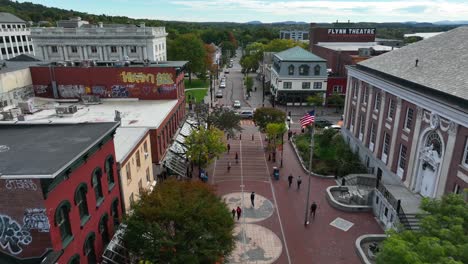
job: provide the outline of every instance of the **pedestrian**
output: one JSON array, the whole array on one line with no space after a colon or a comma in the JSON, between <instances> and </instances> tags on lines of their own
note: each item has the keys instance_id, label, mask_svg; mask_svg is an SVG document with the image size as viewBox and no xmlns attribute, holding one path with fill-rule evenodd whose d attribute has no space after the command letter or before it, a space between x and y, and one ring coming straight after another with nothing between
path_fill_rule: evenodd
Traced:
<instances>
[{"instance_id":1,"label":"pedestrian","mask_svg":"<svg viewBox=\"0 0 468 264\"><path fill-rule=\"evenodd\" d=\"M255 192L252 192L250 196L252 207L253 209L254 206Z\"/></svg>"},{"instance_id":2,"label":"pedestrian","mask_svg":"<svg viewBox=\"0 0 468 264\"><path fill-rule=\"evenodd\" d=\"M252 141L254 141L254 134L252 134Z\"/></svg>"},{"instance_id":3,"label":"pedestrian","mask_svg":"<svg viewBox=\"0 0 468 264\"><path fill-rule=\"evenodd\" d=\"M313 219L315 219L315 213L317 208L317 204L314 202L313 202L310 208L311 211L310 212L311 217L313 214Z\"/></svg>"},{"instance_id":4,"label":"pedestrian","mask_svg":"<svg viewBox=\"0 0 468 264\"><path fill-rule=\"evenodd\" d=\"M254 91L256 92L257 91L257 87L254 87Z\"/></svg>"},{"instance_id":5,"label":"pedestrian","mask_svg":"<svg viewBox=\"0 0 468 264\"><path fill-rule=\"evenodd\" d=\"M234 219L236 214L236 210L234 207L231 212L232 214L233 219Z\"/></svg>"},{"instance_id":6,"label":"pedestrian","mask_svg":"<svg viewBox=\"0 0 468 264\"><path fill-rule=\"evenodd\" d=\"M228 168L227 166L228 172L230 172L231 166L231 162L228 162Z\"/></svg>"},{"instance_id":7,"label":"pedestrian","mask_svg":"<svg viewBox=\"0 0 468 264\"><path fill-rule=\"evenodd\" d=\"M239 135L239 140L243 139L242 138L242 134Z\"/></svg>"},{"instance_id":8,"label":"pedestrian","mask_svg":"<svg viewBox=\"0 0 468 264\"><path fill-rule=\"evenodd\" d=\"M293 180L293 177L291 173L288 177L288 187L290 188L292 184Z\"/></svg>"},{"instance_id":9,"label":"pedestrian","mask_svg":"<svg viewBox=\"0 0 468 264\"><path fill-rule=\"evenodd\" d=\"M239 220L241 216L242 210L239 206L238 206L236 210L237 214L237 220Z\"/></svg>"},{"instance_id":10,"label":"pedestrian","mask_svg":"<svg viewBox=\"0 0 468 264\"><path fill-rule=\"evenodd\" d=\"M292 132L290 129L288 132L288 140L289 142L292 136Z\"/></svg>"},{"instance_id":11,"label":"pedestrian","mask_svg":"<svg viewBox=\"0 0 468 264\"><path fill-rule=\"evenodd\" d=\"M298 176L297 181L297 190L301 189L300 188L300 186L302 182L301 176Z\"/></svg>"},{"instance_id":12,"label":"pedestrian","mask_svg":"<svg viewBox=\"0 0 468 264\"><path fill-rule=\"evenodd\" d=\"M238 154L236 151L235 155L236 165L238 162Z\"/></svg>"},{"instance_id":13,"label":"pedestrian","mask_svg":"<svg viewBox=\"0 0 468 264\"><path fill-rule=\"evenodd\" d=\"M228 155L230 153L230 149L231 147L229 143L227 145Z\"/></svg>"}]
</instances>

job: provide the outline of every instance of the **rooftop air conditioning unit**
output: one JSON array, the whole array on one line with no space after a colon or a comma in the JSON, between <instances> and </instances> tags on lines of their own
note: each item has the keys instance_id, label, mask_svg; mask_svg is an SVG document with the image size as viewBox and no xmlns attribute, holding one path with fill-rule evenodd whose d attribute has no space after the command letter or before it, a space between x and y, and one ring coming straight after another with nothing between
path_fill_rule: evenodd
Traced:
<instances>
[{"instance_id":1,"label":"rooftop air conditioning unit","mask_svg":"<svg viewBox=\"0 0 468 264\"><path fill-rule=\"evenodd\" d=\"M22 102L18 102L18 107L21 109L22 113L27 114L32 114L40 110L36 108L34 104L34 100L33 99L29 99L29 100Z\"/></svg>"},{"instance_id":2,"label":"rooftop air conditioning unit","mask_svg":"<svg viewBox=\"0 0 468 264\"><path fill-rule=\"evenodd\" d=\"M101 98L99 96L95 95L86 95L82 96L83 103L86 105L91 105L100 104L101 102Z\"/></svg>"},{"instance_id":3,"label":"rooftop air conditioning unit","mask_svg":"<svg viewBox=\"0 0 468 264\"><path fill-rule=\"evenodd\" d=\"M77 111L78 110L76 105L71 105L69 106L57 106L55 110L56 110L56 114L59 116L69 116L75 114Z\"/></svg>"},{"instance_id":4,"label":"rooftop air conditioning unit","mask_svg":"<svg viewBox=\"0 0 468 264\"><path fill-rule=\"evenodd\" d=\"M371 56L371 50L368 48L359 48L358 51L359 56L363 57L367 57Z\"/></svg>"},{"instance_id":5,"label":"rooftop air conditioning unit","mask_svg":"<svg viewBox=\"0 0 468 264\"><path fill-rule=\"evenodd\" d=\"M10 121L14 119L14 118L13 114L9 111L3 111L5 112L0 112L0 120L3 121Z\"/></svg>"}]
</instances>

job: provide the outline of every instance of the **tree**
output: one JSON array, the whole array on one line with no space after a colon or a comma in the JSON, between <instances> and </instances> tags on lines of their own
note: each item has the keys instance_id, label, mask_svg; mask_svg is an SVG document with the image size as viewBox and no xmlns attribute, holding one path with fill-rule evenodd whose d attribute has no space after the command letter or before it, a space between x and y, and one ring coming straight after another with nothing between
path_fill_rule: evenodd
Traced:
<instances>
[{"instance_id":1,"label":"tree","mask_svg":"<svg viewBox=\"0 0 468 264\"><path fill-rule=\"evenodd\" d=\"M187 153L186 151L187 158L199 166L199 168L203 168L207 166L214 158L219 156L226 151L226 146L223 141L223 132L215 127L206 128L200 125L198 130L192 130L191 134L186 138L185 144L187 148Z\"/></svg>"},{"instance_id":2,"label":"tree","mask_svg":"<svg viewBox=\"0 0 468 264\"><path fill-rule=\"evenodd\" d=\"M245 79L244 83L247 91L250 95L250 93L252 90L252 89L254 82L252 77L248 76L246 76Z\"/></svg>"},{"instance_id":3,"label":"tree","mask_svg":"<svg viewBox=\"0 0 468 264\"><path fill-rule=\"evenodd\" d=\"M209 113L207 122L209 127L212 125L220 130L225 132L233 136L236 130L241 132L242 128L240 124L241 117L233 110L221 107L215 107L211 113Z\"/></svg>"},{"instance_id":4,"label":"tree","mask_svg":"<svg viewBox=\"0 0 468 264\"><path fill-rule=\"evenodd\" d=\"M269 142L268 146L269 150L276 154L276 149L278 146L283 144L283 141L281 140L283 136L287 131L286 126L284 122L280 123L268 123L265 130L269 140Z\"/></svg>"},{"instance_id":5,"label":"tree","mask_svg":"<svg viewBox=\"0 0 468 264\"><path fill-rule=\"evenodd\" d=\"M259 108L255 111L253 119L255 123L259 127L261 131L265 131L266 128L269 123L281 123L285 122L286 118L286 113L280 109L268 107L261 107L263 108Z\"/></svg>"},{"instance_id":6,"label":"tree","mask_svg":"<svg viewBox=\"0 0 468 264\"><path fill-rule=\"evenodd\" d=\"M203 43L201 39L195 34L190 33L188 34L184 34L179 36L173 40L168 42L168 56L169 60L185 60L190 62L187 65L189 73L189 83L191 83L191 72L203 73L205 75L207 67L205 60L206 56L206 51Z\"/></svg>"},{"instance_id":7,"label":"tree","mask_svg":"<svg viewBox=\"0 0 468 264\"><path fill-rule=\"evenodd\" d=\"M215 193L214 189L209 185L199 182L178 181L170 179L157 184L152 193L142 193L141 198L133 207L132 213L126 220L127 227L124 237L125 245L131 254L152 263L215 263L225 256L229 255L234 248L235 242L233 235L234 222L228 208Z\"/></svg>"},{"instance_id":8,"label":"tree","mask_svg":"<svg viewBox=\"0 0 468 264\"><path fill-rule=\"evenodd\" d=\"M341 109L344 105L345 100L344 96L338 93L334 92L327 100L328 101L328 105L334 105L336 108L336 113L338 113L339 109Z\"/></svg>"},{"instance_id":9,"label":"tree","mask_svg":"<svg viewBox=\"0 0 468 264\"><path fill-rule=\"evenodd\" d=\"M223 41L221 47L222 45L222 53L228 57L233 57L235 55L236 47L232 42L228 41ZM226 63L226 61L223 62Z\"/></svg>"},{"instance_id":10,"label":"tree","mask_svg":"<svg viewBox=\"0 0 468 264\"><path fill-rule=\"evenodd\" d=\"M314 106L318 106L322 105L323 101L323 93L316 93L306 98L308 105Z\"/></svg>"},{"instance_id":11,"label":"tree","mask_svg":"<svg viewBox=\"0 0 468 264\"><path fill-rule=\"evenodd\" d=\"M439 199L435 199L423 198L420 208L428 214L422 215L419 231L397 231L393 230L389 232L389 237L385 240L381 249L377 256L377 263L394 263L409 264L438 263L457 264L468 263L468 205L464 200L462 195L448 194Z\"/></svg>"}]
</instances>

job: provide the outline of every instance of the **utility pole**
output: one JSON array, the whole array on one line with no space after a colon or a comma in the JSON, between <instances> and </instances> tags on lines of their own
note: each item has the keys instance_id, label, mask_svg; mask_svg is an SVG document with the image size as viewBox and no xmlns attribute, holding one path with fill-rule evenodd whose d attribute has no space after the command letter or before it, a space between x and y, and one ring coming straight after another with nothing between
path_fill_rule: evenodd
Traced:
<instances>
[{"instance_id":1,"label":"utility pole","mask_svg":"<svg viewBox=\"0 0 468 264\"><path fill-rule=\"evenodd\" d=\"M310 158L308 178L307 197L306 203L305 214L304 224L306 227L309 223L309 213L310 193L311 176L312 166L313 155L314 143L314 130L315 120L312 124L312 126L310 128L311 135L310 146ZM315 117L317 116L315 112L315 104L313 108Z\"/></svg>"}]
</instances>

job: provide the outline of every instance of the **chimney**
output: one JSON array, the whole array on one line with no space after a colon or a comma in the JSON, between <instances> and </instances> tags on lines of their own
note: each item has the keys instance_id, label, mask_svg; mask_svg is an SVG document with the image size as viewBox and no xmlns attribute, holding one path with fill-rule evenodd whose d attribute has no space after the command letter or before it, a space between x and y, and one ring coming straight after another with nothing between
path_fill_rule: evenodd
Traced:
<instances>
[{"instance_id":1,"label":"chimney","mask_svg":"<svg viewBox=\"0 0 468 264\"><path fill-rule=\"evenodd\" d=\"M103 22L98 22L98 24L99 28L103 28Z\"/></svg>"},{"instance_id":2,"label":"chimney","mask_svg":"<svg viewBox=\"0 0 468 264\"><path fill-rule=\"evenodd\" d=\"M419 60L417 58L415 61L415 67L418 67L418 64Z\"/></svg>"},{"instance_id":3,"label":"chimney","mask_svg":"<svg viewBox=\"0 0 468 264\"><path fill-rule=\"evenodd\" d=\"M121 120L121 113L117 110L115 110L115 116L114 121L120 122Z\"/></svg>"}]
</instances>

